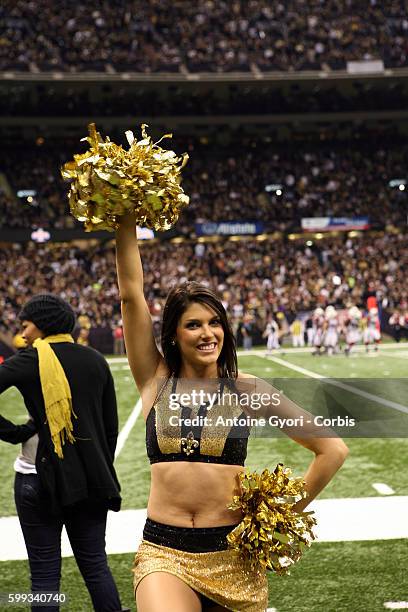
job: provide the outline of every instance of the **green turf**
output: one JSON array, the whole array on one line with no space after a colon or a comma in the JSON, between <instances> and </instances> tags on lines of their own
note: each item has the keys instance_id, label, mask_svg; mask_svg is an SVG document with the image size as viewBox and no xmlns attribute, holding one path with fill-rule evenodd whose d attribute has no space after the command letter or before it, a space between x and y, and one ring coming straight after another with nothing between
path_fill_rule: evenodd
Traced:
<instances>
[{"instance_id":1,"label":"green turf","mask_svg":"<svg viewBox=\"0 0 408 612\"><path fill-rule=\"evenodd\" d=\"M290 576L284 577L269 575L269 606L276 608L278 612L380 612L384 610L384 601L407 601L406 580L406 541L402 540L385 541L316 544L306 553L304 558L292 571ZM67 593L70 602L61 609L76 612L88 612L92 609L86 589L73 559L65 558L63 564L61 592ZM131 569L133 558L132 554L110 556L109 563L120 593L123 605L134 609ZM1 593L14 592L28 589L28 569L26 561L0 563ZM12 607L17 612L27 611L27 607Z\"/></svg>"},{"instance_id":2,"label":"green turf","mask_svg":"<svg viewBox=\"0 0 408 612\"><path fill-rule=\"evenodd\" d=\"M375 541L371 542L320 543L314 545L289 578L270 577L270 606L281 612L371 612L384 610L384 601L406 601L408 597L405 576L406 541ZM328 377L336 377L361 390L368 390L381 398L390 398L404 405L403 386L399 388L393 382L406 376L407 356L396 348L390 355L385 350L374 356L358 354L349 358L342 356L312 358L309 354L298 352L276 356L285 363L278 363L264 358L262 353L258 356L244 355L240 357L240 369L268 379L296 379L293 389L304 399L313 387L305 374L289 369L291 364ZM383 482L392 487L397 495L408 495L408 481L406 477L406 460L408 448L408 439L356 438L346 440L351 452L344 466L319 497L326 498L379 496L371 483ZM145 454L143 421L139 417L115 465L122 487L124 509L146 507L150 480L148 462ZM253 438L249 441L247 466L251 469L274 468L278 461L291 466L296 474L303 474L312 457L309 452L286 437ZM139 397L126 363L114 361L112 367L118 399L120 429L124 425ZM74 561L71 557L63 560L63 579L62 590L68 593L71 601L66 609L75 612L89 611L91 607L87 593ZM14 515L13 486L13 464L18 448L4 443L0 445L0 468L2 475L2 486L0 490L0 516ZM28 569L26 561L0 562L0 592L15 591L28 589ZM122 596L124 606L133 607L130 567L133 555L110 555L110 564ZM24 422L27 414L23 402L16 389L11 389L0 396L0 413L18 422ZM344 397L363 410L362 398L349 390L344 392ZM394 418L396 411L377 404L377 409ZM389 386L377 382L387 378L393 381ZM368 387L363 379L372 379ZM301 394L296 388L305 390ZM28 609L14 607L13 610ZM318 410L325 408L319 404Z\"/></svg>"}]
</instances>

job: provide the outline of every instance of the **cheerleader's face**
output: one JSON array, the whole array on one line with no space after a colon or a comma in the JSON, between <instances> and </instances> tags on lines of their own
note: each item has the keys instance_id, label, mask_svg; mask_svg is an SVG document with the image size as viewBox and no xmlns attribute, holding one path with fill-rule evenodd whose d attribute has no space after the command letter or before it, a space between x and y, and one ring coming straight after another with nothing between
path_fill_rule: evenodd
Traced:
<instances>
[{"instance_id":1,"label":"cheerleader's face","mask_svg":"<svg viewBox=\"0 0 408 612\"><path fill-rule=\"evenodd\" d=\"M219 317L215 311L206 305L199 303L192 303L182 315L177 327L176 341L182 356L182 360L190 365L199 367L216 365L223 346L224 336L224 331Z\"/></svg>"},{"instance_id":2,"label":"cheerleader's face","mask_svg":"<svg viewBox=\"0 0 408 612\"><path fill-rule=\"evenodd\" d=\"M22 336L28 346L31 346L36 339L45 337L43 333L34 323L30 321L24 320L22 323Z\"/></svg>"}]
</instances>

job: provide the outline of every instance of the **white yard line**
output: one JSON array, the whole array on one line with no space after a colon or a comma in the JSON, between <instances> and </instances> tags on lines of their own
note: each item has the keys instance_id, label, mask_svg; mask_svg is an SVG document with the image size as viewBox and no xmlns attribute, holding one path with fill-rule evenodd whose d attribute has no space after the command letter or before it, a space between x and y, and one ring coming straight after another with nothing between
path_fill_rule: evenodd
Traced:
<instances>
[{"instance_id":1,"label":"white yard line","mask_svg":"<svg viewBox=\"0 0 408 612\"><path fill-rule=\"evenodd\" d=\"M124 426L120 432L118 436L116 449L115 454L115 459L117 459L123 448L130 433L133 428L140 413L142 408L142 402L141 398L139 398Z\"/></svg>"},{"instance_id":2,"label":"white yard line","mask_svg":"<svg viewBox=\"0 0 408 612\"><path fill-rule=\"evenodd\" d=\"M404 343L392 343L380 344L377 354L390 351L408 351L408 342ZM288 346L283 346L278 350L288 354L304 354L311 353L316 349L313 347L295 348ZM262 354L266 353L266 346L263 348L256 348L249 350L239 349L238 352L241 355L249 354L252 352ZM356 353L366 353L365 346L363 345L358 345L353 347L353 350L351 356ZM341 352L336 355L344 355L344 352Z\"/></svg>"},{"instance_id":3,"label":"white yard line","mask_svg":"<svg viewBox=\"0 0 408 612\"><path fill-rule=\"evenodd\" d=\"M394 343L380 344L379 352L387 351L395 351L404 350L408 352L408 342L398 344ZM281 349L284 353L291 354L304 354L311 353L315 349L312 347L297 348L289 347L284 347ZM238 349L238 355L243 356L253 354L262 355L266 352L266 347L264 348L254 349L249 351L242 349ZM127 357L114 357L107 358L108 364L128 363ZM353 349L353 353L365 353L365 346L355 346Z\"/></svg>"},{"instance_id":4,"label":"white yard line","mask_svg":"<svg viewBox=\"0 0 408 612\"><path fill-rule=\"evenodd\" d=\"M388 351L390 352L387 353L387 357L390 357L398 359L404 359L404 360L408 359L408 351L400 351L400 353Z\"/></svg>"},{"instance_id":5,"label":"white yard line","mask_svg":"<svg viewBox=\"0 0 408 612\"><path fill-rule=\"evenodd\" d=\"M107 358L107 361L109 365L119 363L128 363L128 361L127 357L110 357L112 358Z\"/></svg>"},{"instance_id":6,"label":"white yard line","mask_svg":"<svg viewBox=\"0 0 408 612\"><path fill-rule=\"evenodd\" d=\"M390 487L384 483L372 483L372 486L379 494L384 495L392 495L396 492Z\"/></svg>"},{"instance_id":7,"label":"white yard line","mask_svg":"<svg viewBox=\"0 0 408 612\"><path fill-rule=\"evenodd\" d=\"M352 498L317 500L310 505L310 509L316 511L317 526L316 530L317 542L337 542L399 539L408 538L408 496ZM146 509L139 510L124 510L118 513L109 512L108 517L106 541L108 554L121 554L135 552L142 538L143 527L146 517ZM0 561L26 559L27 555L19 523L17 517L2 517L0 521ZM72 556L72 552L64 529L62 541L62 556ZM388 516L390 520L383 519Z\"/></svg>"},{"instance_id":8,"label":"white yard line","mask_svg":"<svg viewBox=\"0 0 408 612\"><path fill-rule=\"evenodd\" d=\"M403 413L408 414L408 407L403 405L356 388L329 377L320 374L291 363L283 359L276 357L263 355L262 357L267 360L271 361L305 375L310 378L319 379L324 379L326 383L350 392L380 404L394 409Z\"/></svg>"},{"instance_id":9,"label":"white yard line","mask_svg":"<svg viewBox=\"0 0 408 612\"><path fill-rule=\"evenodd\" d=\"M399 602L384 602L384 606L386 609L393 610L408 609L408 601L401 601Z\"/></svg>"}]
</instances>

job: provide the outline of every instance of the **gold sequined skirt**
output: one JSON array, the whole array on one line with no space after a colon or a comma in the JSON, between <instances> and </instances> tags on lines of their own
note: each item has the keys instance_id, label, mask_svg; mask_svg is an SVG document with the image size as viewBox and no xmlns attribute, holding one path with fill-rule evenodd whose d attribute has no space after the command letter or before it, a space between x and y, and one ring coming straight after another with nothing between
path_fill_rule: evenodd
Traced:
<instances>
[{"instance_id":1,"label":"gold sequined skirt","mask_svg":"<svg viewBox=\"0 0 408 612\"><path fill-rule=\"evenodd\" d=\"M266 575L264 571L253 571L246 567L237 552L229 549L213 552L188 552L171 548L143 540L135 556L134 575L134 586L135 592L141 580L146 576L154 572L162 571L175 575L197 592L229 610L239 612L263 612L267 609L268 592Z\"/></svg>"}]
</instances>

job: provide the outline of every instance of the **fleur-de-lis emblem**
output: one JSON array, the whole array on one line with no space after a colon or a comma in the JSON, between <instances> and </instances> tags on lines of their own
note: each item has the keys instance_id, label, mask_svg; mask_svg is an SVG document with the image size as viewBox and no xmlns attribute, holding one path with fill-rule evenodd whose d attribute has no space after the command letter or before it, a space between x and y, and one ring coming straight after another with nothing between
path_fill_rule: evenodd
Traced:
<instances>
[{"instance_id":1,"label":"fleur-de-lis emblem","mask_svg":"<svg viewBox=\"0 0 408 612\"><path fill-rule=\"evenodd\" d=\"M183 452L187 455L189 455L193 454L195 449L199 447L199 443L198 441L194 439L194 435L192 431L190 431L187 435L187 437L185 437L181 438L181 444Z\"/></svg>"}]
</instances>

